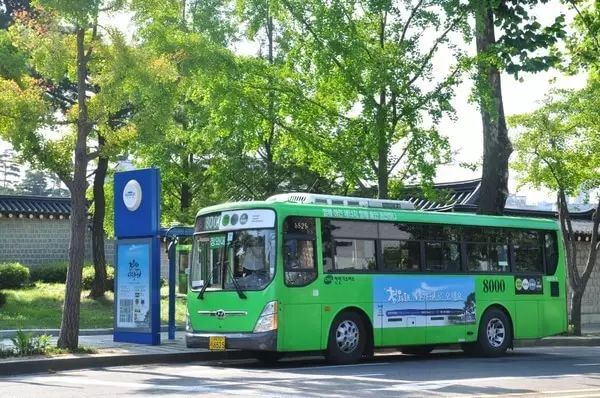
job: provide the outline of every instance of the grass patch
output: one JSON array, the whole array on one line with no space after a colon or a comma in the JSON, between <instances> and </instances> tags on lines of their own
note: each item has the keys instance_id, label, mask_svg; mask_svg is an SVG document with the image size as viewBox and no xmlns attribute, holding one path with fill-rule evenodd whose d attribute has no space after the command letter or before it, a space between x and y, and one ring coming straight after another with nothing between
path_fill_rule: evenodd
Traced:
<instances>
[{"instance_id":1,"label":"grass patch","mask_svg":"<svg viewBox=\"0 0 600 398\"><path fill-rule=\"evenodd\" d=\"M7 289L2 291L6 294L7 301L0 312L0 329L56 329L60 328L65 285L58 283L47 283L37 282L34 286L16 290ZM105 297L98 300L87 299L88 291L83 291L81 297L80 322L80 328L113 328L113 304L114 296L112 292L106 292ZM168 312L168 288L162 287L161 293L161 308L161 323L166 325ZM176 303L176 325L183 325L185 321L185 298L177 298Z\"/></svg>"},{"instance_id":2,"label":"grass patch","mask_svg":"<svg viewBox=\"0 0 600 398\"><path fill-rule=\"evenodd\" d=\"M63 349L53 346L46 351L47 356L48 355L52 355L75 354L95 354L99 352L96 348L88 347L78 347L74 349Z\"/></svg>"}]
</instances>

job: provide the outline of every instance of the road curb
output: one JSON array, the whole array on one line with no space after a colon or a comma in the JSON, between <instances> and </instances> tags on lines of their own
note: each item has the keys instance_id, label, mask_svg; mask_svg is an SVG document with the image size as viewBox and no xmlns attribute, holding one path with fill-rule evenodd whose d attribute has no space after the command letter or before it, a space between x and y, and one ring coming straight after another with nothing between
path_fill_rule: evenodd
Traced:
<instances>
[{"instance_id":1,"label":"road curb","mask_svg":"<svg viewBox=\"0 0 600 398\"><path fill-rule=\"evenodd\" d=\"M140 365L154 363L175 363L193 361L216 361L249 359L254 357L249 352L239 351L208 352L193 352L167 353L123 355L109 355L87 356L63 358L58 357L50 358L31 359L20 361L14 361L0 362L0 376L10 376L22 374L40 373L91 368L121 366Z\"/></svg>"},{"instance_id":2,"label":"road curb","mask_svg":"<svg viewBox=\"0 0 600 398\"><path fill-rule=\"evenodd\" d=\"M600 337L587 337L572 336L568 337L550 337L541 339L527 340L517 340L513 343L515 347L542 347L565 346L600 346Z\"/></svg>"},{"instance_id":3,"label":"road curb","mask_svg":"<svg viewBox=\"0 0 600 398\"><path fill-rule=\"evenodd\" d=\"M79 336L113 335L113 328L98 328L96 329L80 329ZM56 337L60 334L60 329L21 329L21 331L32 335L33 336L48 335ZM0 330L0 340L5 339L9 339L15 337L18 330ZM168 332L168 326L164 325L161 328L161 333L165 333ZM184 331L185 327L183 325L179 325L176 327L176 331Z\"/></svg>"}]
</instances>

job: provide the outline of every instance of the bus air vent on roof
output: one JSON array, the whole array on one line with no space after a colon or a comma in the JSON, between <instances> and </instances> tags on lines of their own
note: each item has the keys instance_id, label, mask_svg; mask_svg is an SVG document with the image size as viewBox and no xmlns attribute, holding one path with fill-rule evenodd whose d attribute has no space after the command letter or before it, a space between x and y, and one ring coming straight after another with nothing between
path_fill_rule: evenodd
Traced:
<instances>
[{"instance_id":1,"label":"bus air vent on roof","mask_svg":"<svg viewBox=\"0 0 600 398\"><path fill-rule=\"evenodd\" d=\"M410 201L403 201L365 198L318 194L304 193L286 193L271 196L266 200L272 202L287 202L311 204L322 204L348 206L354 206L374 208L399 209L412 210L416 209Z\"/></svg>"}]
</instances>

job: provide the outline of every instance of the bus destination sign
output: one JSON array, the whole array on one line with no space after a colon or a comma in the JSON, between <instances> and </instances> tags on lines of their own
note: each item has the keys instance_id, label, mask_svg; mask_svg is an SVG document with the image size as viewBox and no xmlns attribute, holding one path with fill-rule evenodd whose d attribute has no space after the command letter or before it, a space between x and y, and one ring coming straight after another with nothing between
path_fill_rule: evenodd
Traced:
<instances>
[{"instance_id":1,"label":"bus destination sign","mask_svg":"<svg viewBox=\"0 0 600 398\"><path fill-rule=\"evenodd\" d=\"M254 210L242 210L230 211L198 217L196 223L195 232L228 231L244 229L275 228L275 214L273 210L261 209Z\"/></svg>"}]
</instances>

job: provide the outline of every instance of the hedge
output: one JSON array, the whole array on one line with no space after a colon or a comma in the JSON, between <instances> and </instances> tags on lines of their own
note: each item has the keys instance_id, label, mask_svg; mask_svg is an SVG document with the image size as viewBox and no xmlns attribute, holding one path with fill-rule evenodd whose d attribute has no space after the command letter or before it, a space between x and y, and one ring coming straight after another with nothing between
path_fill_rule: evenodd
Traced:
<instances>
[{"instance_id":1,"label":"hedge","mask_svg":"<svg viewBox=\"0 0 600 398\"><path fill-rule=\"evenodd\" d=\"M55 262L32 268L31 271L31 280L49 283L65 283L66 279L68 264L67 262Z\"/></svg>"},{"instance_id":2,"label":"hedge","mask_svg":"<svg viewBox=\"0 0 600 398\"><path fill-rule=\"evenodd\" d=\"M82 285L82 289L86 290L90 290L92 286L93 279L95 274L93 265L88 264L83 267ZM114 269L111 265L107 265L106 270L107 275L105 289L110 291L114 291Z\"/></svg>"},{"instance_id":3,"label":"hedge","mask_svg":"<svg viewBox=\"0 0 600 398\"><path fill-rule=\"evenodd\" d=\"M29 281L30 275L29 269L21 264L16 262L14 263L0 263L0 289L12 289L19 288L26 284Z\"/></svg>"}]
</instances>

